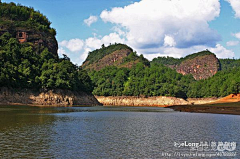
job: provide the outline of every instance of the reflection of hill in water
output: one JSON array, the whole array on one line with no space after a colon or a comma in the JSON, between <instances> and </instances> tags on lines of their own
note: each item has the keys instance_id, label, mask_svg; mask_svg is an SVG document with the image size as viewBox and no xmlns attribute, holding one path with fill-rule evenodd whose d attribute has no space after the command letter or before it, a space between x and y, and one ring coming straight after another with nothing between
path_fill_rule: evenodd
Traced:
<instances>
[{"instance_id":1,"label":"reflection of hill in water","mask_svg":"<svg viewBox=\"0 0 240 159\"><path fill-rule=\"evenodd\" d=\"M2 131L6 131L9 129L21 129L21 128L26 126L43 125L49 124L49 122L53 122L54 120L54 116L47 115L43 115L46 113L50 113L53 112L49 109L50 110L45 109L45 110L39 108L33 107L13 106L1 106L0 111L1 120L0 125L0 132Z\"/></svg>"}]
</instances>

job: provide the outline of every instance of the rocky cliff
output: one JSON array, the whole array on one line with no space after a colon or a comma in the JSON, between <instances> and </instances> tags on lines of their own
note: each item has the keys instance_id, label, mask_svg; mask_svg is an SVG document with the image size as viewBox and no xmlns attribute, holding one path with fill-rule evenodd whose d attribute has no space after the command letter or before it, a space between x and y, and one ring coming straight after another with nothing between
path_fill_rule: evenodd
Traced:
<instances>
[{"instance_id":1,"label":"rocky cliff","mask_svg":"<svg viewBox=\"0 0 240 159\"><path fill-rule=\"evenodd\" d=\"M184 60L181 64L177 66L176 71L184 75L188 74L192 74L195 79L197 80L206 79L215 75L220 68L218 67L220 66L219 61L216 56L217 55L211 54L207 55L203 55L195 57L191 59Z\"/></svg>"},{"instance_id":2,"label":"rocky cliff","mask_svg":"<svg viewBox=\"0 0 240 159\"><path fill-rule=\"evenodd\" d=\"M213 76L214 75L221 69L219 60L216 56L216 55L207 50L204 51L192 54L180 59L171 57L160 57L153 59L154 60L150 63L155 64L155 63L159 64L162 64L175 70L179 73L183 74L184 75L188 74L192 74L195 79L197 80L206 79Z\"/></svg>"},{"instance_id":3,"label":"rocky cliff","mask_svg":"<svg viewBox=\"0 0 240 159\"><path fill-rule=\"evenodd\" d=\"M37 91L29 89L14 89L3 87L1 88L0 89L0 104L3 105L8 105L17 104L24 105L45 106L62 106L66 107L77 106L92 106L101 105L93 95L85 93L86 92L77 92L58 89L54 90L44 91Z\"/></svg>"},{"instance_id":4,"label":"rocky cliff","mask_svg":"<svg viewBox=\"0 0 240 159\"><path fill-rule=\"evenodd\" d=\"M87 62L82 65L85 69L96 70L98 71L105 67L110 66L117 66L121 65L124 61L124 58L128 56L132 51L129 49L120 49L122 50L117 50L110 54L105 56L97 61L91 64L88 63L90 62Z\"/></svg>"},{"instance_id":5,"label":"rocky cliff","mask_svg":"<svg viewBox=\"0 0 240 159\"><path fill-rule=\"evenodd\" d=\"M149 65L149 61L142 56L138 56L136 52L134 52L132 48L128 47L127 45L121 44L114 44L106 47L103 44L102 48L90 52L87 58L84 62L82 66L84 69L92 71L93 70L98 71L108 66L112 66L121 67L130 68L134 65L140 62L144 63L145 65Z\"/></svg>"}]
</instances>

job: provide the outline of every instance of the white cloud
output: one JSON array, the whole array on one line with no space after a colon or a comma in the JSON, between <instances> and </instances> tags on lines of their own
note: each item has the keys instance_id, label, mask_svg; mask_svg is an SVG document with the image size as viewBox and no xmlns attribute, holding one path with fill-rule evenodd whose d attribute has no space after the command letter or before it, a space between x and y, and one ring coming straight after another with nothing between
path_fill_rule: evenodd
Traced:
<instances>
[{"instance_id":1,"label":"white cloud","mask_svg":"<svg viewBox=\"0 0 240 159\"><path fill-rule=\"evenodd\" d=\"M239 44L239 41L228 41L227 44L227 46L235 46Z\"/></svg>"},{"instance_id":2,"label":"white cloud","mask_svg":"<svg viewBox=\"0 0 240 159\"><path fill-rule=\"evenodd\" d=\"M234 57L235 54L234 53L232 50L229 50L223 47L222 45L218 44L214 47L209 47L204 45L200 45L187 48L166 47L165 48L161 47L156 49L151 49L150 52L147 52L143 53L144 57L145 57L150 60L151 60L156 57L162 56L166 56L178 58L187 56L187 55L199 52L207 49L211 51L213 53L219 58L230 58Z\"/></svg>"},{"instance_id":3,"label":"white cloud","mask_svg":"<svg viewBox=\"0 0 240 159\"><path fill-rule=\"evenodd\" d=\"M58 50L58 53L59 55L66 54L66 52L61 46Z\"/></svg>"},{"instance_id":4,"label":"white cloud","mask_svg":"<svg viewBox=\"0 0 240 159\"><path fill-rule=\"evenodd\" d=\"M235 17L240 18L240 0L225 0L228 1L235 12Z\"/></svg>"},{"instance_id":5,"label":"white cloud","mask_svg":"<svg viewBox=\"0 0 240 159\"><path fill-rule=\"evenodd\" d=\"M98 19L97 16L90 16L89 18L84 20L84 22L86 25L91 26L91 24L95 23L95 21L96 23Z\"/></svg>"},{"instance_id":6,"label":"white cloud","mask_svg":"<svg viewBox=\"0 0 240 159\"><path fill-rule=\"evenodd\" d=\"M81 39L72 39L68 41L65 40L59 43L59 46L64 47L65 47L71 51L72 52L76 52L80 51L83 47L84 43Z\"/></svg>"},{"instance_id":7,"label":"white cloud","mask_svg":"<svg viewBox=\"0 0 240 159\"><path fill-rule=\"evenodd\" d=\"M113 8L111 11L103 10L100 16L104 22L110 22L114 24L119 25L127 30L126 35L127 41L128 44L137 48L150 48L163 46L167 44L165 40L165 35L167 35L173 38L177 48L186 48L191 47L197 45L206 45L214 47L217 44L215 43L221 39L217 32L209 28L208 22L213 20L219 16L220 10L220 4L218 0L196 0L192 1L186 0L142 0L142 1L131 4L122 8Z\"/></svg>"},{"instance_id":8,"label":"white cloud","mask_svg":"<svg viewBox=\"0 0 240 159\"><path fill-rule=\"evenodd\" d=\"M70 57L71 60L79 65L81 65L88 55L89 52L94 50L97 49L101 48L102 44L103 44L106 46L108 46L111 42L112 44L117 43L125 43L125 41L119 34L114 32L115 33L110 33L110 34L100 38L95 37L97 36L91 37L85 40L79 39L74 39L68 40L70 41L65 40L59 43L59 47L60 45L58 52L59 55L65 54Z\"/></svg>"},{"instance_id":9,"label":"white cloud","mask_svg":"<svg viewBox=\"0 0 240 159\"><path fill-rule=\"evenodd\" d=\"M103 43L104 45L107 46L111 43L113 44L116 43L125 43L125 40L121 38L119 34L115 33L110 33L110 34L105 36L101 38L93 37L91 37L85 40L85 45L87 48L96 49L100 48Z\"/></svg>"},{"instance_id":10,"label":"white cloud","mask_svg":"<svg viewBox=\"0 0 240 159\"><path fill-rule=\"evenodd\" d=\"M171 36L169 36L165 35L164 42L164 46L168 46L172 47L176 45L176 43L173 37Z\"/></svg>"},{"instance_id":11,"label":"white cloud","mask_svg":"<svg viewBox=\"0 0 240 159\"><path fill-rule=\"evenodd\" d=\"M228 50L221 45L219 44L217 44L215 48L209 48L210 51L214 53L215 53L218 58L230 58L234 57L235 53L231 50Z\"/></svg>"},{"instance_id":12,"label":"white cloud","mask_svg":"<svg viewBox=\"0 0 240 159\"><path fill-rule=\"evenodd\" d=\"M179 58L197 52L208 49L214 53L220 58L230 58L234 56L234 52L225 48L221 45L216 43L221 39L217 32L211 29L208 23L218 17L220 12L220 5L219 0L196 0L192 1L188 0L141 0L140 2L136 2L125 7L113 8L109 11L103 10L100 16L104 22L110 22L115 25L112 29L113 33L100 37L95 35L92 37L85 39L75 39L59 42L60 48L59 52L67 52L72 60L79 65L85 60L89 52L100 48L103 43L106 47L111 43L123 43L128 45L138 52L138 54L142 54L150 60L158 56L170 56ZM84 21L89 27L92 23L91 16ZM233 35L240 39L240 32ZM233 42L228 42L228 46L233 45ZM79 54L73 54L78 51Z\"/></svg>"},{"instance_id":13,"label":"white cloud","mask_svg":"<svg viewBox=\"0 0 240 159\"><path fill-rule=\"evenodd\" d=\"M144 57L145 57L150 60L151 60L156 57L163 56L175 57L176 58L184 57L189 54L195 53L203 50L207 50L205 49L209 48L203 45L198 45L200 46L193 46L188 48L184 48L168 47L163 47L152 49L148 52L143 53Z\"/></svg>"},{"instance_id":14,"label":"white cloud","mask_svg":"<svg viewBox=\"0 0 240 159\"><path fill-rule=\"evenodd\" d=\"M240 32L238 33L233 34L233 36L234 36L239 39L240 39Z\"/></svg>"}]
</instances>

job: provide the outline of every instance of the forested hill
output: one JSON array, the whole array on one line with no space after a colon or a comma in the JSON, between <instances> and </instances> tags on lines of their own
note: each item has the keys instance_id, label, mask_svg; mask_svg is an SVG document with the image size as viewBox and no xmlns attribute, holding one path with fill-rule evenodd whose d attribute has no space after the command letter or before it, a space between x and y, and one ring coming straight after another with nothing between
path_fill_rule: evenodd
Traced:
<instances>
[{"instance_id":1,"label":"forested hill","mask_svg":"<svg viewBox=\"0 0 240 159\"><path fill-rule=\"evenodd\" d=\"M0 87L23 88L29 88L38 90L43 89L45 90L58 88L63 89L81 91L85 91L91 93L93 89L91 81L86 71L70 62L70 59L66 56L63 58L59 58L56 52L55 52L57 48L53 42L57 43L55 37L56 33L55 30L50 27L51 22L43 15L39 12L34 11L34 9L11 3L10 4L4 3L0 3L0 15L1 13L0 22Z\"/></svg>"},{"instance_id":2,"label":"forested hill","mask_svg":"<svg viewBox=\"0 0 240 159\"><path fill-rule=\"evenodd\" d=\"M113 66L130 68L136 64L140 62L147 66L151 65L150 64L148 60L143 57L143 55L138 56L136 52L133 51L133 49L126 45L122 44L118 44L114 43L116 44L111 44L107 47L106 48L103 44L101 48L94 51L90 52L87 58L84 62L82 66L84 69L91 70L100 70L108 66Z\"/></svg>"},{"instance_id":3,"label":"forested hill","mask_svg":"<svg viewBox=\"0 0 240 159\"><path fill-rule=\"evenodd\" d=\"M94 84L93 94L100 96L142 96L146 97L151 96L168 96L185 98L215 97L221 97L233 93L238 93L240 89L240 69L238 65L238 61L232 61L228 59L221 59L220 61L215 57L217 56L207 50L184 57L186 58L177 59L169 57L160 57L152 61L150 66L146 65L142 62L138 61L131 67L121 67L123 63L118 63L119 60L115 60L114 62L110 62L106 65L107 60L121 56L121 51L118 50L110 51L104 56L104 51L115 48L117 46L125 46L119 50L126 50L130 52L119 61L123 61L129 58L129 61L137 61L131 59L134 57L145 59L143 57L139 57L126 46L121 44L118 44L107 47L102 47L101 49L91 52L88 58L85 62L83 66L88 69L89 74ZM223 65L225 69L221 71L220 68L220 62L224 62ZM90 57L93 53L98 56L89 64L92 59L94 59L94 56ZM229 66L235 66L235 69L229 69ZM102 60L106 58L105 62ZM102 69L95 69L98 67ZM115 54L116 52L120 54Z\"/></svg>"}]
</instances>

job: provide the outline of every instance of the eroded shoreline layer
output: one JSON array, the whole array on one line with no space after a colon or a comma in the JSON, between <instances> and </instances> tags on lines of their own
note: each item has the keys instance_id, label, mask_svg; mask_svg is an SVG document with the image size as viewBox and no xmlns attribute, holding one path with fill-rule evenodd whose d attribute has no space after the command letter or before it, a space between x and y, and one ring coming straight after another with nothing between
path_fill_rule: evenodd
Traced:
<instances>
[{"instance_id":1,"label":"eroded shoreline layer","mask_svg":"<svg viewBox=\"0 0 240 159\"><path fill-rule=\"evenodd\" d=\"M11 88L1 87L0 90L0 105L24 105L45 106L61 106L65 107L76 106L94 106L101 105L98 101L93 95L83 92L79 92L58 89L45 91L38 91L30 89L15 89Z\"/></svg>"}]
</instances>

